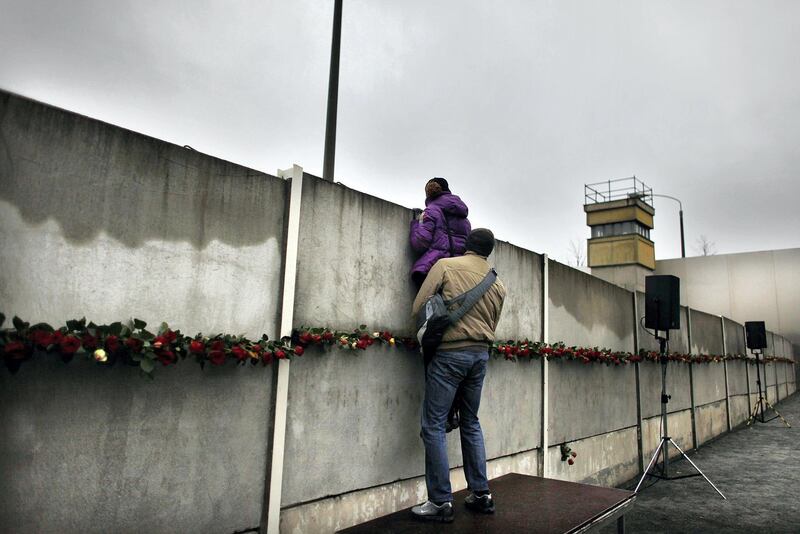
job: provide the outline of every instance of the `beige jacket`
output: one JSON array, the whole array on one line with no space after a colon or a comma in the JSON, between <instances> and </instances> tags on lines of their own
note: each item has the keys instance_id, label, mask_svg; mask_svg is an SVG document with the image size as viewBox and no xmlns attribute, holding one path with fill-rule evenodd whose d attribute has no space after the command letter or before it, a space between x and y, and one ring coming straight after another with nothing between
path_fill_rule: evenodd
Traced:
<instances>
[{"instance_id":1,"label":"beige jacket","mask_svg":"<svg viewBox=\"0 0 800 534\"><path fill-rule=\"evenodd\" d=\"M419 311L427 299L442 288L443 299L449 300L471 289L480 283L491 267L485 258L470 251L465 256L442 259L436 262L427 276L413 304L413 317ZM440 350L452 350L469 346L492 344L495 338L494 332L501 313L506 290L499 277L482 297L456 324L449 327L444 335Z\"/></svg>"}]
</instances>

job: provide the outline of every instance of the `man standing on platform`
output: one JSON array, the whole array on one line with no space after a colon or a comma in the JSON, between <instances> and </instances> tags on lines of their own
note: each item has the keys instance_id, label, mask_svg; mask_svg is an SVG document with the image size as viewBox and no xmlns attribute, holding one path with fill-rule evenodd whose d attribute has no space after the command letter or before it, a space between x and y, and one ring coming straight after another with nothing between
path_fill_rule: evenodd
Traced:
<instances>
[{"instance_id":1,"label":"man standing on platform","mask_svg":"<svg viewBox=\"0 0 800 534\"><path fill-rule=\"evenodd\" d=\"M428 368L421 422L425 454L425 469L428 501L411 509L416 518L434 521L451 522L454 517L447 451L445 426L449 410L456 392L460 385L463 392L460 433L465 476L470 493L464 502L468 509L484 513L494 513L495 506L488 486L484 440L478 417L482 388L489 358L488 349L494 339L494 334L507 290L498 279L493 284L464 316L445 331L441 344ZM491 268L486 259L493 249L495 242L492 232L486 229L475 229L468 236L465 256L440 259L429 272L412 306L415 316L427 299L441 290L445 301L469 291L483 280Z\"/></svg>"}]
</instances>

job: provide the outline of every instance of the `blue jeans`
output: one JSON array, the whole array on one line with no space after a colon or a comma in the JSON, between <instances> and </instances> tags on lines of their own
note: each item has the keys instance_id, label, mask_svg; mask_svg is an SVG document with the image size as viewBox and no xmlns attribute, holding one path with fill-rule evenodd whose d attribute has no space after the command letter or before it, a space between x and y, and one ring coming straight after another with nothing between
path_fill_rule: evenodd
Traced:
<instances>
[{"instance_id":1,"label":"blue jeans","mask_svg":"<svg viewBox=\"0 0 800 534\"><path fill-rule=\"evenodd\" d=\"M428 499L435 502L452 501L452 497L446 443L445 423L457 389L462 384L463 396L460 415L460 433L465 475L470 491L488 491L484 440L478 417L482 388L489 356L487 349L477 347L448 351L438 351L428 368L425 395L421 418L422 436L425 448L425 464Z\"/></svg>"}]
</instances>

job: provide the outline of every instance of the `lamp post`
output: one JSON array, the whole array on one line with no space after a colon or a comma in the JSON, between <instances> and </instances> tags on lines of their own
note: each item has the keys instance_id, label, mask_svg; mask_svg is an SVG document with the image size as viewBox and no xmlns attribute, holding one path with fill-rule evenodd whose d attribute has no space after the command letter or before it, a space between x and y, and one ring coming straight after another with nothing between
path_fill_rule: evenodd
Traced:
<instances>
[{"instance_id":1,"label":"lamp post","mask_svg":"<svg viewBox=\"0 0 800 534\"><path fill-rule=\"evenodd\" d=\"M682 258L685 258L685 246L684 233L683 212L682 205L681 201L677 198L668 195L658 194L652 194L653 197L659 197L671 199L679 203L679 208L680 231L681 245L681 250Z\"/></svg>"},{"instance_id":2,"label":"lamp post","mask_svg":"<svg viewBox=\"0 0 800 534\"><path fill-rule=\"evenodd\" d=\"M333 29L328 94L323 170L323 179L333 182L335 152L337 112L338 102L339 64L341 39L342 7L343 0L335 0L334 8Z\"/></svg>"}]
</instances>

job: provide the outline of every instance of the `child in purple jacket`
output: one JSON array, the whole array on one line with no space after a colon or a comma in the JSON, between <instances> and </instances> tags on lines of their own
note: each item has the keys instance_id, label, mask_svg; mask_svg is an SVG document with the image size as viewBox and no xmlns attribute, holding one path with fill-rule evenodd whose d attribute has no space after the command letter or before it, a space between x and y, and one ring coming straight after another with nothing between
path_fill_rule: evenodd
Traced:
<instances>
[{"instance_id":1,"label":"child in purple jacket","mask_svg":"<svg viewBox=\"0 0 800 534\"><path fill-rule=\"evenodd\" d=\"M460 198L450 192L447 181L443 178L436 177L427 182L425 187L426 197L426 209L411 222L410 235L411 246L420 256L412 267L411 276L418 289L433 266L439 259L464 255L466 248L466 240L472 228L467 218L468 208Z\"/></svg>"},{"instance_id":2,"label":"child in purple jacket","mask_svg":"<svg viewBox=\"0 0 800 534\"><path fill-rule=\"evenodd\" d=\"M412 247L420 256L412 267L411 276L418 290L433 266L439 259L463 255L466 250L466 242L471 230L471 225L467 218L468 208L460 198L450 192L448 183L444 178L436 177L427 182L425 187L426 199L426 209L411 221L410 242ZM459 390L455 397L447 420L446 431L449 432L459 426L459 409L461 394ZM435 354L423 353L426 375L428 365Z\"/></svg>"}]
</instances>

